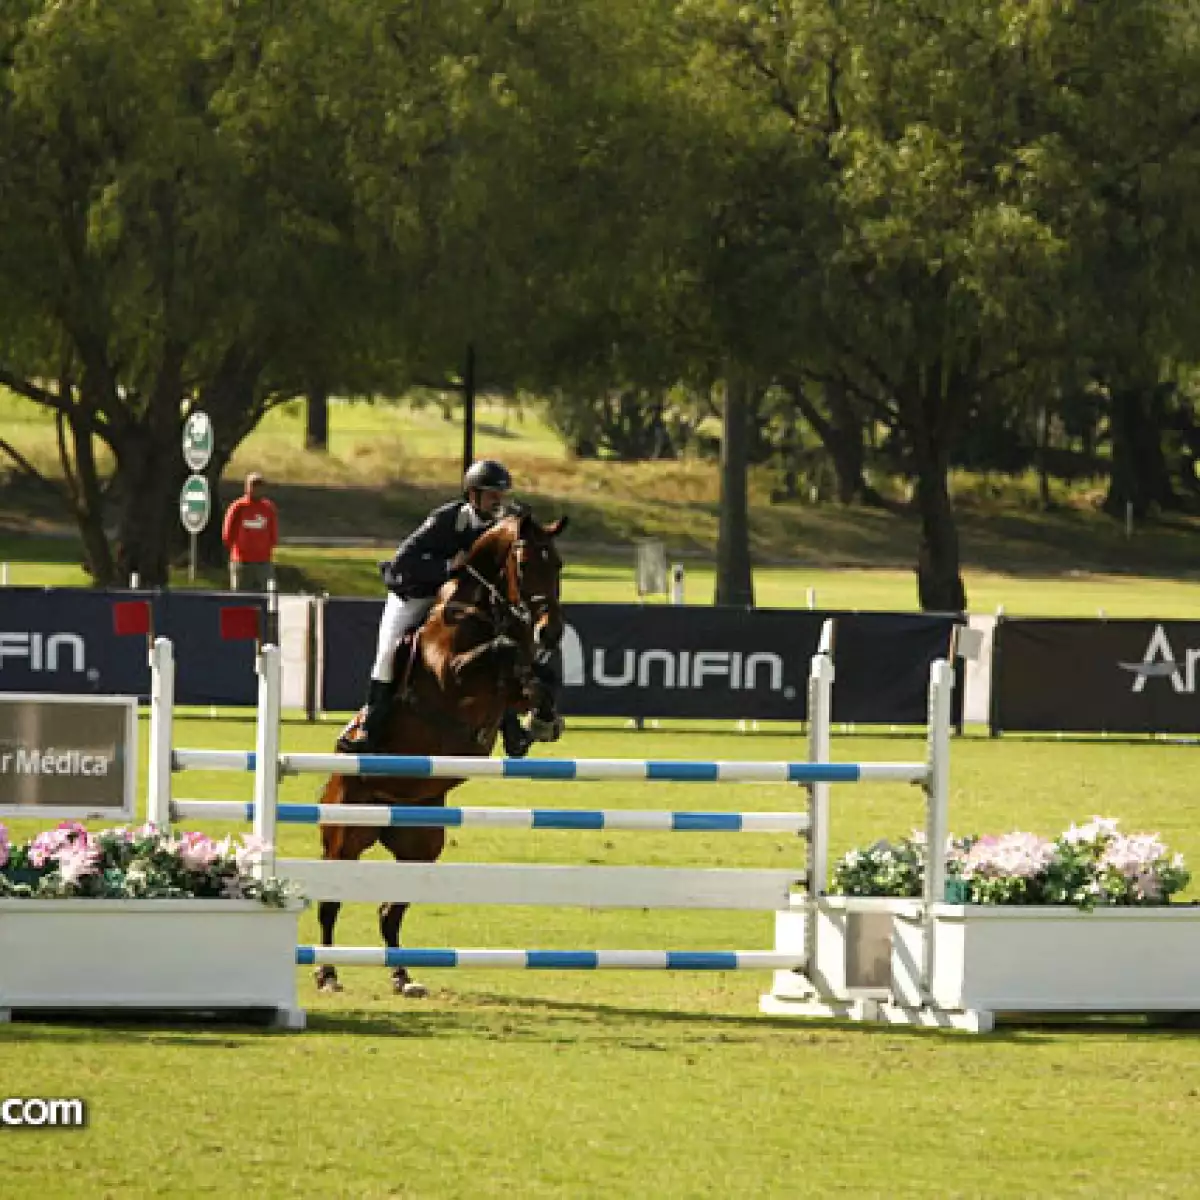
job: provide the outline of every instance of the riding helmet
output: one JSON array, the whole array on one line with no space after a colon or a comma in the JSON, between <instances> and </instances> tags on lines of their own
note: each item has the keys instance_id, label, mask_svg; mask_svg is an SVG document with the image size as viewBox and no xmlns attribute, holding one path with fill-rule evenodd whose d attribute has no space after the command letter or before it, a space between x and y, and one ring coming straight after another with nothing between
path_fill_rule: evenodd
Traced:
<instances>
[{"instance_id":1,"label":"riding helmet","mask_svg":"<svg viewBox=\"0 0 1200 1200\"><path fill-rule=\"evenodd\" d=\"M490 459L476 461L466 472L463 479L463 490L466 492L474 489L506 492L512 489L512 481L510 473L500 462Z\"/></svg>"}]
</instances>

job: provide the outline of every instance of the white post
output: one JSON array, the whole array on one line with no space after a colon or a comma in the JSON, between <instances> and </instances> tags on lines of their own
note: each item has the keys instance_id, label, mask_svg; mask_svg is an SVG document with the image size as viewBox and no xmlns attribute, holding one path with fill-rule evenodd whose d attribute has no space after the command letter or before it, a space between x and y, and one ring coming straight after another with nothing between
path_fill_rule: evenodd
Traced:
<instances>
[{"instance_id":1,"label":"white post","mask_svg":"<svg viewBox=\"0 0 1200 1200\"><path fill-rule=\"evenodd\" d=\"M272 847L261 858L256 868L259 879L274 875L275 861L276 814L278 798L280 724L281 710L281 652L278 646L269 644L261 647L257 658L256 669L259 679L256 724L253 833Z\"/></svg>"},{"instance_id":2,"label":"white post","mask_svg":"<svg viewBox=\"0 0 1200 1200\"><path fill-rule=\"evenodd\" d=\"M810 977L817 961L818 922L815 902L828 890L829 822L830 783L821 782L807 785L809 819L807 877L808 909L804 926L806 955ZM832 688L835 672L833 658L835 622L829 618L823 624L819 647L811 662L808 693L809 744L808 757L811 762L830 762L831 745Z\"/></svg>"},{"instance_id":3,"label":"white post","mask_svg":"<svg viewBox=\"0 0 1200 1200\"><path fill-rule=\"evenodd\" d=\"M149 656L151 673L149 769L147 811L147 822L164 830L169 829L172 819L173 717L175 669L172 643L168 638L158 637L153 643Z\"/></svg>"},{"instance_id":4,"label":"white post","mask_svg":"<svg viewBox=\"0 0 1200 1200\"><path fill-rule=\"evenodd\" d=\"M671 605L681 605L685 604L684 593L685 570L682 563L674 563L671 569L670 600Z\"/></svg>"},{"instance_id":5,"label":"white post","mask_svg":"<svg viewBox=\"0 0 1200 1200\"><path fill-rule=\"evenodd\" d=\"M9 565L7 561L0 565L0 586L7 587L9 583Z\"/></svg>"},{"instance_id":6,"label":"white post","mask_svg":"<svg viewBox=\"0 0 1200 1200\"><path fill-rule=\"evenodd\" d=\"M817 606L817 596L815 587L808 587L807 592L807 606L809 610L815 610Z\"/></svg>"},{"instance_id":7,"label":"white post","mask_svg":"<svg viewBox=\"0 0 1200 1200\"><path fill-rule=\"evenodd\" d=\"M948 820L950 728L954 682L953 662L938 660L931 664L928 709L927 754L928 776L924 786L927 800L925 885L923 898L926 933L920 984L925 1002L932 1003L931 991L934 967L934 906L945 900L945 847L949 832Z\"/></svg>"}]
</instances>

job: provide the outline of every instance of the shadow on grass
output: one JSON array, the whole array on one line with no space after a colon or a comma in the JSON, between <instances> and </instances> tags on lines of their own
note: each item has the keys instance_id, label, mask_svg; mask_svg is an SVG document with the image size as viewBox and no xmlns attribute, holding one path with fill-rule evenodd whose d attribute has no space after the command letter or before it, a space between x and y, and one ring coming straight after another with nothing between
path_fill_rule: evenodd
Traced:
<instances>
[{"instance_id":1,"label":"shadow on grass","mask_svg":"<svg viewBox=\"0 0 1200 1200\"><path fill-rule=\"evenodd\" d=\"M162 1014L43 1012L22 1016L0 1028L0 1043L104 1043L178 1045L221 1050L245 1048L263 1037L457 1039L564 1045L574 1044L662 1052L699 1045L755 1045L784 1037L801 1040L853 1036L890 1041L920 1039L983 1048L997 1044L1038 1046L1078 1040L1193 1040L1200 1037L1200 1014L1033 1017L1001 1024L988 1034L830 1019L792 1019L753 1014L742 1016L483 993L440 994L445 1007L427 1007L409 1002L391 1012L376 1009L310 1010L304 1033L274 1029L247 1011L203 1017Z\"/></svg>"}]
</instances>

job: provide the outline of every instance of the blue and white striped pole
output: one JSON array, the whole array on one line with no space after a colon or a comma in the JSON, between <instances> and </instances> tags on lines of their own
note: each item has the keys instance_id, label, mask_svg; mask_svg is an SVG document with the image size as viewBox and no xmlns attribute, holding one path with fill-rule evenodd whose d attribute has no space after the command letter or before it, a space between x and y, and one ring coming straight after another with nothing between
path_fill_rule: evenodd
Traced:
<instances>
[{"instance_id":1,"label":"blue and white striped pole","mask_svg":"<svg viewBox=\"0 0 1200 1200\"><path fill-rule=\"evenodd\" d=\"M280 775L325 774L387 778L442 779L516 779L528 781L637 780L646 782L802 784L823 783L884 782L924 783L928 774L927 762L799 762L744 760L522 759L464 756L362 755L286 753L279 756ZM184 749L174 751L173 762L176 770L256 771L259 763L254 752Z\"/></svg>"},{"instance_id":2,"label":"blue and white striped pole","mask_svg":"<svg viewBox=\"0 0 1200 1200\"><path fill-rule=\"evenodd\" d=\"M489 949L454 949L297 946L296 965L362 966L418 968L459 968L539 970L674 970L729 971L797 969L803 966L803 956L772 951L531 950Z\"/></svg>"},{"instance_id":3,"label":"blue and white striped pole","mask_svg":"<svg viewBox=\"0 0 1200 1200\"><path fill-rule=\"evenodd\" d=\"M348 826L374 828L391 827L493 828L580 831L703 832L798 834L806 832L810 821L806 813L770 812L723 812L639 810L593 810L526 808L448 807L421 805L335 805L280 803L276 809L276 821L282 824ZM172 805L176 820L184 819L253 821L256 815L254 802L181 800Z\"/></svg>"}]
</instances>

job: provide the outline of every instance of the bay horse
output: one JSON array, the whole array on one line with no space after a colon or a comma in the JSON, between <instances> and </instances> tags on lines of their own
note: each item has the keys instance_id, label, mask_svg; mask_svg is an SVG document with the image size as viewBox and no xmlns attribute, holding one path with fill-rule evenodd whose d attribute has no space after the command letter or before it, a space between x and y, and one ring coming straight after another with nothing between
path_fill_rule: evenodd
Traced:
<instances>
[{"instance_id":1,"label":"bay horse","mask_svg":"<svg viewBox=\"0 0 1200 1200\"><path fill-rule=\"evenodd\" d=\"M413 642L400 645L395 677L398 691L379 750L385 754L487 756L492 753L506 708L535 713L550 701L545 682L534 671L535 654L556 649L563 632L560 597L562 561L553 541L567 526L566 516L543 528L529 512L502 517L478 539L456 577L445 584ZM400 862L433 863L446 845L444 828L320 826L323 860L355 861L378 841ZM445 795L464 780L343 776L335 773L322 788L321 804L444 804ZM384 902L379 909L379 930L387 948L397 948L408 902ZM341 902L320 901L318 911L322 946L332 946ZM423 997L427 991L400 966L392 971L394 991L408 997ZM317 986L324 990L340 990L335 968L327 963L316 970Z\"/></svg>"}]
</instances>

